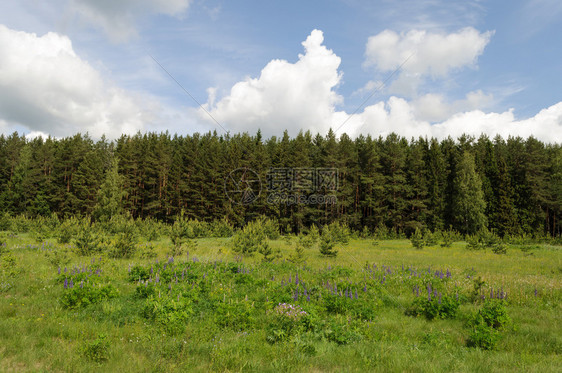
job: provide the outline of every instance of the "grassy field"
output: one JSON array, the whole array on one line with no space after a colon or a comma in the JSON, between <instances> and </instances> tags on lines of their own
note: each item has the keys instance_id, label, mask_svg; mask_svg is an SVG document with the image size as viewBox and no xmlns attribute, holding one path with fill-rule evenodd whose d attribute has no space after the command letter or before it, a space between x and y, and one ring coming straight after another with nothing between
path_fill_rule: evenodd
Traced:
<instances>
[{"instance_id":1,"label":"grassy field","mask_svg":"<svg viewBox=\"0 0 562 373\"><path fill-rule=\"evenodd\" d=\"M220 371L293 372L370 371L392 372L413 371L479 371L558 372L562 370L562 329L561 324L562 253L559 247L542 245L528 249L510 245L506 254L467 250L465 242L455 242L452 248L432 247L417 250L406 240L375 241L371 239L357 239L340 248L337 258L323 258L315 248L305 251L306 265L296 266L281 258L273 263L260 263L261 255L240 259L230 251L229 239L198 239L196 250L170 261L165 254L170 244L167 240L152 241L157 257L149 259L109 259L102 256L83 257L72 254L67 265L53 265L53 255L62 249L53 239L40 244L23 234L10 237L2 257L2 274L0 286L0 371L116 371L127 372ZM491 290L504 299L510 321L496 331L498 338L493 350L470 346L471 321L489 300ZM458 300L458 312L430 319L411 311L427 297L427 285L432 286L433 306L445 299ZM270 242L287 259L293 251L295 238ZM484 282L474 291L479 278Z\"/></svg>"}]
</instances>

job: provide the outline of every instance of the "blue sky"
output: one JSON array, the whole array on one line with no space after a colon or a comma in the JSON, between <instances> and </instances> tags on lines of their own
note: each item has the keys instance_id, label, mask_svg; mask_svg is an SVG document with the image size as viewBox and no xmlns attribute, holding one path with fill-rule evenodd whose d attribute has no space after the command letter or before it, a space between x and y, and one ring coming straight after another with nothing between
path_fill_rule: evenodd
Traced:
<instances>
[{"instance_id":1,"label":"blue sky","mask_svg":"<svg viewBox=\"0 0 562 373\"><path fill-rule=\"evenodd\" d=\"M338 133L383 135L393 131L405 136L457 136L464 132L474 134L535 136L546 141L562 141L562 45L554 39L562 33L562 3L556 0L498 1L385 1L343 0L311 1L132 0L53 0L41 3L24 0L0 3L0 132L18 132L33 135L69 136L77 132L88 132L94 137L149 131L191 132L224 131L153 61L152 56L228 131L255 133L259 127L265 135L280 135L285 128L293 135L302 130L324 133L330 128L339 129Z\"/></svg>"}]
</instances>

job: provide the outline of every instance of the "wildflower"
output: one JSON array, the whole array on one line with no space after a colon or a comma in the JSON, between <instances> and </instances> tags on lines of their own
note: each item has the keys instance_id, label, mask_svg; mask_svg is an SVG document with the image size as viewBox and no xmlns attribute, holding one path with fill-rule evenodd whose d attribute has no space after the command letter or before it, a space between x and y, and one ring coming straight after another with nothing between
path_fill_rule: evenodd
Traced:
<instances>
[{"instance_id":1,"label":"wildflower","mask_svg":"<svg viewBox=\"0 0 562 373\"><path fill-rule=\"evenodd\" d=\"M355 289L355 299L358 299L358 296L357 289Z\"/></svg>"},{"instance_id":2,"label":"wildflower","mask_svg":"<svg viewBox=\"0 0 562 373\"><path fill-rule=\"evenodd\" d=\"M367 292L367 285L365 284L363 288L363 291L366 292Z\"/></svg>"},{"instance_id":3,"label":"wildflower","mask_svg":"<svg viewBox=\"0 0 562 373\"><path fill-rule=\"evenodd\" d=\"M64 289L67 289L68 287L68 280L69 279L65 278L64 283Z\"/></svg>"},{"instance_id":4,"label":"wildflower","mask_svg":"<svg viewBox=\"0 0 562 373\"><path fill-rule=\"evenodd\" d=\"M535 297L537 297L538 292L536 287L535 286L534 293Z\"/></svg>"},{"instance_id":5,"label":"wildflower","mask_svg":"<svg viewBox=\"0 0 562 373\"><path fill-rule=\"evenodd\" d=\"M58 268L58 273L60 276L61 270L60 265Z\"/></svg>"}]
</instances>

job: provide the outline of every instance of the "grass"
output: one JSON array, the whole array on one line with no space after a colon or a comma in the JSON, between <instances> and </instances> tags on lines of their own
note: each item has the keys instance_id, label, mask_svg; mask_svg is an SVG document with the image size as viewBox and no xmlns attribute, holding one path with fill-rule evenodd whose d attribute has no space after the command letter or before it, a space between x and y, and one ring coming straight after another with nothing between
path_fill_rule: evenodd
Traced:
<instances>
[{"instance_id":1,"label":"grass","mask_svg":"<svg viewBox=\"0 0 562 373\"><path fill-rule=\"evenodd\" d=\"M337 258L323 258L315 248L305 251L306 267L298 268L282 259L273 264L261 264L261 255L240 259L230 251L229 239L215 238L198 239L196 251L189 253L189 269L196 277L196 291L190 291L190 282L180 282L167 294L168 284L158 285L164 299L176 300L176 294L186 298L194 312L175 331L142 315L148 300L134 297L138 284L128 281L129 266L155 267L155 259L102 259L103 281L109 281L120 292L117 297L84 307L65 309L60 302L65 289L57 280L57 269L47 260L45 252L59 247L53 240L41 245L23 234L8 239L7 246L16 259L16 271L13 276L3 275L0 282L10 284L0 289L0 371L113 371L132 372L215 371L304 372L363 371L398 372L409 371L556 372L562 370L562 328L560 324L562 272L560 247L543 245L527 252L511 245L505 255L466 250L464 242L455 242L451 248L431 247L416 251L407 240L378 241L357 239L340 248ZM481 307L481 302L463 301L456 318L429 321L422 317L406 317L405 311L415 298L411 285L431 280L444 292L468 297L478 276L484 281L483 293L502 288L508 295L507 311L512 320L493 351L467 347L467 319ZM310 330L301 329L278 343L267 343L267 328L274 320L270 313L276 305L269 297L292 297L293 289L279 284L295 278L297 270L301 278L315 294L321 293L326 298L328 291L320 287L327 281L359 288L359 301L369 306L371 317L359 316L350 310L337 315L327 312L320 300L306 301L302 295L296 303L316 317ZM270 243L287 259L297 243L281 239ZM153 241L159 263L165 262L169 240ZM72 255L68 268L90 265L93 258ZM436 280L433 271L447 269L453 274L449 280ZM343 343L336 343L325 330L335 329ZM174 260L178 268L187 265L185 255ZM409 276L409 267L424 275L419 278ZM220 317L218 307L235 307ZM238 266L249 273L227 272ZM361 286L368 283L368 292L362 293ZM391 273L383 272L382 267L391 268ZM246 321L242 308L249 311ZM379 284L384 274L386 283ZM219 260L218 270L212 266ZM371 271L364 270L367 263Z\"/></svg>"}]
</instances>

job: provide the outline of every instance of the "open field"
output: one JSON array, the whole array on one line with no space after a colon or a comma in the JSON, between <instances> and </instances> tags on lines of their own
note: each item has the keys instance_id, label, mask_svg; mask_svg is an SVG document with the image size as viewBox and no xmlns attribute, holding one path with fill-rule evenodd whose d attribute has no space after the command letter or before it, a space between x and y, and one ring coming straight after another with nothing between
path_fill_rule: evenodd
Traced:
<instances>
[{"instance_id":1,"label":"open field","mask_svg":"<svg viewBox=\"0 0 562 373\"><path fill-rule=\"evenodd\" d=\"M2 255L3 275L0 290L0 371L260 371L385 371L493 371L556 372L562 370L562 327L560 323L562 292L562 254L561 247L542 245L531 248L509 246L507 254L467 250L465 242L455 242L452 248L432 247L417 250L406 240L352 239L348 245L339 247L337 258L324 258L315 247L305 251L306 265L297 266L283 259L263 264L260 255L242 259L231 252L230 238L198 239L196 250L169 260L166 255L170 242L166 239L151 242L158 257L147 259L110 259L103 256L84 257L71 254L69 263L60 268L47 260L63 246L51 239L39 244L24 233L7 238L7 251ZM491 289L494 296L504 298L509 321L497 331L497 345L491 350L470 346L471 319L489 300ZM458 311L430 319L421 313L416 317L412 309L428 297L429 283L434 306L442 298L458 304ZM280 249L283 258L290 258L296 238L271 241L271 246ZM475 293L474 288L479 277L484 282ZM12 253L16 264L6 260Z\"/></svg>"}]
</instances>

